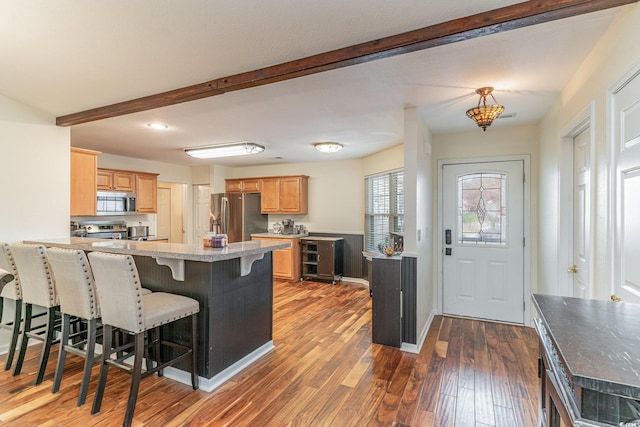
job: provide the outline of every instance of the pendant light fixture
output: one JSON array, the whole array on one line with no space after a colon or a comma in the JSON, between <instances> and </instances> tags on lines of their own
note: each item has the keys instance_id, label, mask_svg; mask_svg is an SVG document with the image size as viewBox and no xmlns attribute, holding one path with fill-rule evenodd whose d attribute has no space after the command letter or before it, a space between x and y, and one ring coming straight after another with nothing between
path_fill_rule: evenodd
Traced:
<instances>
[{"instance_id":1,"label":"pendant light fixture","mask_svg":"<svg viewBox=\"0 0 640 427\"><path fill-rule=\"evenodd\" d=\"M472 119L480 127L485 131L487 127L489 127L495 119L499 117L504 110L504 106L498 104L494 96L492 95L493 87L483 87L476 90L476 92L480 97L477 107L469 109L466 113L468 117ZM492 105L487 105L487 95L492 97L494 104Z\"/></svg>"}]
</instances>

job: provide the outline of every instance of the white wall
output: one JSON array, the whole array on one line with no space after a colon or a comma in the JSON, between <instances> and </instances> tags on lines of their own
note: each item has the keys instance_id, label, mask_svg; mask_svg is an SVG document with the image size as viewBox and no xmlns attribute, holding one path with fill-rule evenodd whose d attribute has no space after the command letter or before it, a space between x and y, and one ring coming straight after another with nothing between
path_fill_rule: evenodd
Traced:
<instances>
[{"instance_id":1,"label":"white wall","mask_svg":"<svg viewBox=\"0 0 640 427\"><path fill-rule=\"evenodd\" d=\"M296 224L303 224L312 232L355 234L364 234L364 183L361 160L355 160L345 160L275 165L238 168L233 168L231 178L239 178L286 175L309 175L309 204L308 215L269 215L269 225L284 218L292 218Z\"/></svg>"},{"instance_id":2,"label":"white wall","mask_svg":"<svg viewBox=\"0 0 640 427\"><path fill-rule=\"evenodd\" d=\"M70 135L69 128L55 127L55 117L47 115L0 95L0 188L3 200L0 217L0 241L11 242L32 238L57 237L69 236L70 188Z\"/></svg>"},{"instance_id":3,"label":"white wall","mask_svg":"<svg viewBox=\"0 0 640 427\"><path fill-rule=\"evenodd\" d=\"M414 255L417 259L416 328L419 346L426 335L428 323L436 307L435 302L436 289L433 270L433 247L432 242L429 238L432 219L434 215L433 204L434 196L432 182L433 178L431 150L432 135L417 109L413 107L404 110L404 152L405 164L404 168L405 182L405 226L404 249L408 255Z\"/></svg>"},{"instance_id":4,"label":"white wall","mask_svg":"<svg viewBox=\"0 0 640 427\"><path fill-rule=\"evenodd\" d=\"M2 194L2 204L0 216L0 242L10 243L27 239L53 237L64 237L69 235L70 190L70 133L68 128L59 128L55 126L55 118L0 95L0 194ZM0 334L0 353L5 353L9 342L8 331L2 330ZM5 321L13 316L14 308L11 301L7 301L3 312Z\"/></svg>"},{"instance_id":5,"label":"white wall","mask_svg":"<svg viewBox=\"0 0 640 427\"><path fill-rule=\"evenodd\" d=\"M560 152L561 132L586 108L593 103L595 114L592 123L596 146L593 167L595 178L595 224L593 244L594 256L594 280L593 297L606 300L611 293L610 282L610 261L611 240L608 229L611 198L609 187L608 146L610 142L607 119L607 95L610 88L629 71L640 63L640 46L638 42L640 23L640 4L626 5L563 90L561 98L547 114L540 128L540 157L541 195L539 207L540 219L540 272L541 290L550 293L558 293L558 277L567 267L556 262L559 248L558 235L561 226L555 217L559 211L558 172L560 168Z\"/></svg>"},{"instance_id":6,"label":"white wall","mask_svg":"<svg viewBox=\"0 0 640 427\"><path fill-rule=\"evenodd\" d=\"M404 144L400 144L388 149L373 154L362 159L362 165L363 177L403 168L405 163L404 160Z\"/></svg>"}]
</instances>

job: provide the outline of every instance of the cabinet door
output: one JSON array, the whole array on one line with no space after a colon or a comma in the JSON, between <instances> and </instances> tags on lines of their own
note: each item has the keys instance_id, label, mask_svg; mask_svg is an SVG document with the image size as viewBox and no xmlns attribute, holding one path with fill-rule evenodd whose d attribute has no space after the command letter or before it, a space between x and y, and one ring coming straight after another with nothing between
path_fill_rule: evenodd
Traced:
<instances>
[{"instance_id":1,"label":"cabinet door","mask_svg":"<svg viewBox=\"0 0 640 427\"><path fill-rule=\"evenodd\" d=\"M129 172L113 171L113 178L112 182L113 186L113 190L117 191L134 192L136 191L136 182L135 175Z\"/></svg>"},{"instance_id":2,"label":"cabinet door","mask_svg":"<svg viewBox=\"0 0 640 427\"><path fill-rule=\"evenodd\" d=\"M113 175L111 171L106 170L102 169L97 169L97 190L105 190L109 191L113 189Z\"/></svg>"},{"instance_id":3,"label":"cabinet door","mask_svg":"<svg viewBox=\"0 0 640 427\"><path fill-rule=\"evenodd\" d=\"M293 178L280 178L280 210L283 212L296 212L300 210L300 200L299 196L300 188L300 179L295 177Z\"/></svg>"},{"instance_id":4,"label":"cabinet door","mask_svg":"<svg viewBox=\"0 0 640 427\"><path fill-rule=\"evenodd\" d=\"M97 156L99 152L74 148L72 146L70 157L70 216L95 215L96 213L97 166Z\"/></svg>"},{"instance_id":5,"label":"cabinet door","mask_svg":"<svg viewBox=\"0 0 640 427\"><path fill-rule=\"evenodd\" d=\"M334 243L330 241L318 241L318 257L317 274L321 277L327 279L334 280Z\"/></svg>"},{"instance_id":6,"label":"cabinet door","mask_svg":"<svg viewBox=\"0 0 640 427\"><path fill-rule=\"evenodd\" d=\"M261 182L262 191L261 192L261 213L272 213L279 212L280 186L280 180L276 178L272 179L262 179Z\"/></svg>"},{"instance_id":7,"label":"cabinet door","mask_svg":"<svg viewBox=\"0 0 640 427\"><path fill-rule=\"evenodd\" d=\"M137 213L157 213L157 175L136 174L137 200L136 199L137 208Z\"/></svg>"},{"instance_id":8,"label":"cabinet door","mask_svg":"<svg viewBox=\"0 0 640 427\"><path fill-rule=\"evenodd\" d=\"M260 193L261 191L260 180L256 179L251 179L253 180L243 180L242 183L242 191L248 193Z\"/></svg>"},{"instance_id":9,"label":"cabinet door","mask_svg":"<svg viewBox=\"0 0 640 427\"><path fill-rule=\"evenodd\" d=\"M273 251L273 271L274 277L277 277L287 279L292 279L292 252L290 247L285 249L280 249Z\"/></svg>"},{"instance_id":10,"label":"cabinet door","mask_svg":"<svg viewBox=\"0 0 640 427\"><path fill-rule=\"evenodd\" d=\"M242 181L240 180L225 180L225 191L228 193L237 193L242 192Z\"/></svg>"}]
</instances>

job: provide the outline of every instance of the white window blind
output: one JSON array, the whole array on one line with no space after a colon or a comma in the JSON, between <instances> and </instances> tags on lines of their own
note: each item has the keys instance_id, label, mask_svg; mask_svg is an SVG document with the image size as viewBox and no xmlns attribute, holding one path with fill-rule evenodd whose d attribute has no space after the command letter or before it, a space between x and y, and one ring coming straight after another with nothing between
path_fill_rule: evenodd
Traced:
<instances>
[{"instance_id":1,"label":"white window blind","mask_svg":"<svg viewBox=\"0 0 640 427\"><path fill-rule=\"evenodd\" d=\"M365 250L373 252L383 251L387 247L392 247L396 251L402 251L404 227L404 176L403 169L383 174L365 177L366 197L365 220Z\"/></svg>"}]
</instances>

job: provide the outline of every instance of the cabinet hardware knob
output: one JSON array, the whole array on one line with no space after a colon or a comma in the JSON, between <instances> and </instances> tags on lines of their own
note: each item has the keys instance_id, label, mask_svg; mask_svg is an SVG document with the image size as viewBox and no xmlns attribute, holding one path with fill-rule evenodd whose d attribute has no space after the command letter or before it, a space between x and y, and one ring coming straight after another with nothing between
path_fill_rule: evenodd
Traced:
<instances>
[{"instance_id":1,"label":"cabinet hardware knob","mask_svg":"<svg viewBox=\"0 0 640 427\"><path fill-rule=\"evenodd\" d=\"M569 267L568 267L567 271L570 273L577 273L578 269L576 265L574 265Z\"/></svg>"},{"instance_id":2,"label":"cabinet hardware knob","mask_svg":"<svg viewBox=\"0 0 640 427\"><path fill-rule=\"evenodd\" d=\"M612 294L610 298L612 302L621 302L622 300L622 299L614 294Z\"/></svg>"}]
</instances>

